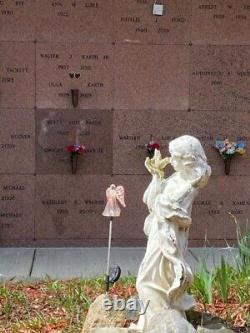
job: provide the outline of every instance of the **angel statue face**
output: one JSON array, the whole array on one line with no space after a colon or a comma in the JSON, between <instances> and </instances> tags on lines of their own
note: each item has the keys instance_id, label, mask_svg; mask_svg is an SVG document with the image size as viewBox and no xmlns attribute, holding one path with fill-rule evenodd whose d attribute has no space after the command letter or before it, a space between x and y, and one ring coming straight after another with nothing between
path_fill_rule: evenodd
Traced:
<instances>
[{"instance_id":1,"label":"angel statue face","mask_svg":"<svg viewBox=\"0 0 250 333\"><path fill-rule=\"evenodd\" d=\"M202 175L204 172L212 173L208 170L211 168L207 165L207 160L203 149L200 142L196 137L185 135L173 140L169 143L169 149L171 156L170 160L171 164L175 170L175 171L183 173L197 172Z\"/></svg>"}]
</instances>

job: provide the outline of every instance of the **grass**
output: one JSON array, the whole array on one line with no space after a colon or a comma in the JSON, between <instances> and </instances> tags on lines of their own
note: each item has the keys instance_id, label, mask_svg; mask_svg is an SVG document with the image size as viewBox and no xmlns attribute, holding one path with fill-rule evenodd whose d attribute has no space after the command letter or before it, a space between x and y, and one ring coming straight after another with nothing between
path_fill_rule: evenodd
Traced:
<instances>
[{"instance_id":1,"label":"grass","mask_svg":"<svg viewBox=\"0 0 250 333\"><path fill-rule=\"evenodd\" d=\"M67 281L51 280L48 276L45 280L35 283L8 282L0 284L0 333L80 333L89 307L92 301L104 291L104 278L86 279L76 279ZM247 327L250 321L250 230L243 236L238 230L238 242L239 254L235 260L235 268L228 265L222 257L220 266L209 272L204 260L197 271L190 291L197 299L197 310L210 313L223 319L230 327ZM126 299L136 294L135 284L136 280L133 275L122 279L114 285L110 292Z\"/></svg>"},{"instance_id":2,"label":"grass","mask_svg":"<svg viewBox=\"0 0 250 333\"><path fill-rule=\"evenodd\" d=\"M103 293L104 279L99 277L94 279L77 279L66 281L51 280L48 278L43 281L35 283L19 283L9 282L0 284L0 332L9 333L31 333L35 332L50 333L80 333L89 307L91 303L99 294ZM128 298L130 295L135 294L135 277L131 277L123 279L113 287L113 292L120 296Z\"/></svg>"},{"instance_id":3,"label":"grass","mask_svg":"<svg viewBox=\"0 0 250 333\"><path fill-rule=\"evenodd\" d=\"M190 290L192 294L196 295L201 311L207 311L213 314L222 317L230 326L250 326L250 244L250 231L248 228L243 236L241 233L236 218L235 220L237 231L237 237L239 253L235 259L235 267L230 266L222 256L219 266L210 271L207 268L205 262L201 264L194 279L193 285L191 286Z\"/></svg>"},{"instance_id":4,"label":"grass","mask_svg":"<svg viewBox=\"0 0 250 333\"><path fill-rule=\"evenodd\" d=\"M43 281L35 283L15 283L11 282L0 284L0 332L9 333L31 333L35 332L50 333L80 333L89 307L91 303L97 296L103 292L103 278L84 280L78 279L66 281L53 281L48 278ZM204 311L204 303L206 306L206 311L219 316L225 320L232 326L244 326L247 321L247 312L249 312L249 282L244 275L237 276L233 276L227 292L227 303L223 301L220 291L220 285L214 272L212 281L212 285L210 280L207 286L200 287L201 281L199 283L197 288L197 280L195 280L191 290L198 302L197 308ZM121 297L128 298L132 295L136 295L135 282L135 277L131 276L120 281L114 285L111 292ZM209 279L206 271L205 276L205 282ZM207 291L203 295L202 287ZM204 265L202 270L207 270ZM211 296L206 295L211 292Z\"/></svg>"}]
</instances>

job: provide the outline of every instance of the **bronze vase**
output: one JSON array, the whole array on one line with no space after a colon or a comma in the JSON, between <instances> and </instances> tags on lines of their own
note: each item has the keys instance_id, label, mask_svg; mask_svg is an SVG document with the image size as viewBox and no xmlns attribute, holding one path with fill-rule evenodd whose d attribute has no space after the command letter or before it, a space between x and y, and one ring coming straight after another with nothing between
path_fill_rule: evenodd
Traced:
<instances>
[{"instance_id":1,"label":"bronze vase","mask_svg":"<svg viewBox=\"0 0 250 333\"><path fill-rule=\"evenodd\" d=\"M230 174L231 160L231 158L227 158L225 159L224 160L225 174L228 175Z\"/></svg>"},{"instance_id":2,"label":"bronze vase","mask_svg":"<svg viewBox=\"0 0 250 333\"><path fill-rule=\"evenodd\" d=\"M72 104L75 109L78 105L79 97L79 89L71 89Z\"/></svg>"},{"instance_id":3,"label":"bronze vase","mask_svg":"<svg viewBox=\"0 0 250 333\"><path fill-rule=\"evenodd\" d=\"M76 153L71 153L71 168L72 174L76 174L77 172L78 155L77 153Z\"/></svg>"}]
</instances>

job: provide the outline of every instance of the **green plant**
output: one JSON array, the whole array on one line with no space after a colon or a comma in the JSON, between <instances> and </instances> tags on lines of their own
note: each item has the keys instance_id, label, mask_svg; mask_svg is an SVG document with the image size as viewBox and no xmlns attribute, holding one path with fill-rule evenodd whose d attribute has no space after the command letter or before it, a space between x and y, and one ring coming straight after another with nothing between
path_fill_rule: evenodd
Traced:
<instances>
[{"instance_id":1,"label":"green plant","mask_svg":"<svg viewBox=\"0 0 250 333\"><path fill-rule=\"evenodd\" d=\"M237 258L237 264L238 268L245 276L249 276L250 274L250 230L248 230L244 236L241 233L239 228L237 228L237 239L239 251L239 254Z\"/></svg>"},{"instance_id":2,"label":"green plant","mask_svg":"<svg viewBox=\"0 0 250 333\"><path fill-rule=\"evenodd\" d=\"M248 303L250 298L250 276L246 277L244 273L237 271L236 272L234 278L233 285L234 289L239 300L241 304L246 303Z\"/></svg>"},{"instance_id":3,"label":"green plant","mask_svg":"<svg viewBox=\"0 0 250 333\"><path fill-rule=\"evenodd\" d=\"M224 258L222 255L221 259L221 263L219 267L217 267L215 274L215 281L218 287L218 290L222 299L224 302L228 302L228 298L230 289L230 284L231 286L232 280L233 270L231 266L226 263Z\"/></svg>"},{"instance_id":4,"label":"green plant","mask_svg":"<svg viewBox=\"0 0 250 333\"><path fill-rule=\"evenodd\" d=\"M234 220L235 225L236 227L237 241L237 245L239 252L239 254L237 255L235 260L238 271L245 275L246 277L250 277L250 229L248 225L246 226L246 230L244 234L242 234L241 228L239 223L236 218L232 213L228 213Z\"/></svg>"},{"instance_id":5,"label":"green plant","mask_svg":"<svg viewBox=\"0 0 250 333\"><path fill-rule=\"evenodd\" d=\"M203 260L199 266L196 275L195 275L192 287L192 291L200 297L205 304L211 304L213 300L213 282L215 277L215 273L213 271L209 271L207 267L206 262Z\"/></svg>"}]
</instances>

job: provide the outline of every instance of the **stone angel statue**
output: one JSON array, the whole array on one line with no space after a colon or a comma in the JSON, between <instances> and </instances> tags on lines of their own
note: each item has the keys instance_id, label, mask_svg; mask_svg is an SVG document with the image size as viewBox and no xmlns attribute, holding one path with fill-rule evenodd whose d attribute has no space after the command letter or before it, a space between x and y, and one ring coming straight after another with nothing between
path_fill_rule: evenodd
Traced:
<instances>
[{"instance_id":1,"label":"stone angel statue","mask_svg":"<svg viewBox=\"0 0 250 333\"><path fill-rule=\"evenodd\" d=\"M138 323L131 326L130 330L134 332L150 332L149 327L158 327L154 332L172 332L172 330L160 329L159 325L165 327L176 318L182 318L182 323L187 329L177 329L177 323L175 333L195 332L194 328L185 320L185 311L195 306L195 299L186 292L192 280L193 275L190 267L185 260L185 253L187 249L189 229L192 221L191 216L192 204L200 189L206 185L211 173L211 169L199 140L191 136L185 135L172 140L169 144L170 158L162 159L160 151L156 150L152 159L147 158L145 162L146 167L152 176L152 180L144 194L143 201L147 205L149 212L144 224L144 232L148 238L146 252L139 269L136 285L140 300L146 304L149 300L149 305L145 314L140 316ZM170 163L175 171L169 178L164 179L164 168ZM173 317L173 311L177 314Z\"/></svg>"},{"instance_id":2,"label":"stone angel statue","mask_svg":"<svg viewBox=\"0 0 250 333\"><path fill-rule=\"evenodd\" d=\"M124 198L125 194L124 187L120 185L118 186L111 184L109 188L107 188L106 193L107 203L103 212L102 215L108 217L119 217L121 212L121 210L119 206L119 202L123 207L127 207L126 206Z\"/></svg>"}]
</instances>

